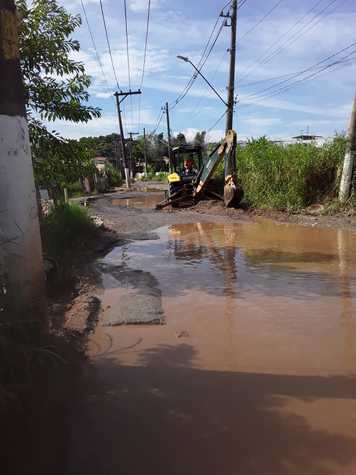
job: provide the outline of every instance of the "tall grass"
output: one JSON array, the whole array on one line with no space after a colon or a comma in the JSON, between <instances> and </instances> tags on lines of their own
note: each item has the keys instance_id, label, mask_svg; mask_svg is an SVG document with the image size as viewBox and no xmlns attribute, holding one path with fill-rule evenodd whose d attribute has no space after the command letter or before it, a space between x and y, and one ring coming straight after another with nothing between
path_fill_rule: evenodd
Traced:
<instances>
[{"instance_id":1,"label":"tall grass","mask_svg":"<svg viewBox=\"0 0 356 475\"><path fill-rule=\"evenodd\" d=\"M237 160L238 178L244 190L246 200L253 206L261 208L267 208L285 210L297 210L317 202L321 202L335 197L339 178L339 172L343 159L346 142L344 136L336 136L333 141L321 147L313 145L296 144L283 146L271 143L264 137L257 140L252 140L244 147L239 147L237 151Z\"/></svg>"},{"instance_id":2,"label":"tall grass","mask_svg":"<svg viewBox=\"0 0 356 475\"><path fill-rule=\"evenodd\" d=\"M98 232L97 228L91 220L86 209L78 205L72 204L65 204L53 209L47 217L43 218L41 225L42 240L45 253L52 257L59 259L71 255L76 251L87 247L88 242L95 238Z\"/></svg>"}]
</instances>

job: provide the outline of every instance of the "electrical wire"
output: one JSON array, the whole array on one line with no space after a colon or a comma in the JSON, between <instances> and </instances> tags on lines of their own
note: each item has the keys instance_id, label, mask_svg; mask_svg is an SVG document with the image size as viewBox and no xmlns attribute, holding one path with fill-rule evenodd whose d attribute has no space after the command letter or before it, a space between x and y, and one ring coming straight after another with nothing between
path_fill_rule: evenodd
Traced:
<instances>
[{"instance_id":1,"label":"electrical wire","mask_svg":"<svg viewBox=\"0 0 356 475\"><path fill-rule=\"evenodd\" d=\"M128 1L124 0L124 15L125 29L126 47L127 67L128 77L128 81L129 91L131 91L131 72L130 63L129 44L128 25L127 6L127 2ZM130 110L131 126L133 126L133 106L132 97L130 94L129 98L130 104Z\"/></svg>"},{"instance_id":2,"label":"electrical wire","mask_svg":"<svg viewBox=\"0 0 356 475\"><path fill-rule=\"evenodd\" d=\"M228 109L226 109L216 121L207 131L206 134L207 135L217 126L226 115L228 111Z\"/></svg>"},{"instance_id":3,"label":"electrical wire","mask_svg":"<svg viewBox=\"0 0 356 475\"><path fill-rule=\"evenodd\" d=\"M162 108L159 115L156 125L153 131L148 134L153 135L154 135L158 129L162 120L164 113L164 112L163 108Z\"/></svg>"},{"instance_id":4,"label":"electrical wire","mask_svg":"<svg viewBox=\"0 0 356 475\"><path fill-rule=\"evenodd\" d=\"M278 0L276 4L256 23L238 39L241 41L253 31L261 24L263 23L268 16L272 14L274 10L276 10L279 6L284 0Z\"/></svg>"},{"instance_id":5,"label":"electrical wire","mask_svg":"<svg viewBox=\"0 0 356 475\"><path fill-rule=\"evenodd\" d=\"M281 40L284 38L303 22L305 18L307 18L309 14L315 10L324 0L317 0L315 4L300 18L289 28L267 47L267 48L251 65L244 74L241 75L239 81L240 81L248 77L253 70L264 61L265 58L275 51L276 51L275 47L276 45L278 50Z\"/></svg>"},{"instance_id":6,"label":"electrical wire","mask_svg":"<svg viewBox=\"0 0 356 475\"><path fill-rule=\"evenodd\" d=\"M305 82L313 79L321 74L326 71L331 69L333 70L353 64L356 60L356 56L351 58L352 55L356 55L356 48L343 57L329 64L322 67L319 67L317 71L311 72L308 76L298 79L293 82L282 87L278 88L270 93L260 97L256 93L255 97L249 98L247 99L255 101L251 103L244 103L240 106L247 107L255 106L261 104L262 104L264 99L268 99L281 94L286 91ZM335 53L332 57L346 50L345 48L337 53ZM311 66L308 70L312 70ZM255 99L259 99L256 103ZM318 64L322 62L316 63Z\"/></svg>"},{"instance_id":7,"label":"electrical wire","mask_svg":"<svg viewBox=\"0 0 356 475\"><path fill-rule=\"evenodd\" d=\"M150 18L151 4L151 0L148 0L147 11L146 29L145 40L144 53L142 71L139 90L140 89L141 90L142 89L144 80L146 63L148 47L148 40L149 32ZM142 128L141 127L141 94L138 99L139 103L138 120L138 129Z\"/></svg>"},{"instance_id":8,"label":"electrical wire","mask_svg":"<svg viewBox=\"0 0 356 475\"><path fill-rule=\"evenodd\" d=\"M291 77L265 88L255 93L251 93L247 98L262 94L277 87L278 88L283 85L296 78L306 73L311 71L321 65L334 58L344 52L356 46L356 41L349 45L321 60L315 64L309 67L297 72L292 74Z\"/></svg>"},{"instance_id":9,"label":"electrical wire","mask_svg":"<svg viewBox=\"0 0 356 475\"><path fill-rule=\"evenodd\" d=\"M102 0L99 0L100 4L101 13L104 27L105 31L106 39L107 44L110 58L113 72L117 87L118 91L120 89L118 77L116 73L111 48L108 32L105 16L103 7Z\"/></svg>"},{"instance_id":10,"label":"electrical wire","mask_svg":"<svg viewBox=\"0 0 356 475\"><path fill-rule=\"evenodd\" d=\"M149 30L150 18L151 0L148 0L147 14L146 27L145 41L144 54L143 64L140 84L140 88L141 90L144 81L145 71L148 43Z\"/></svg>"},{"instance_id":11,"label":"electrical wire","mask_svg":"<svg viewBox=\"0 0 356 475\"><path fill-rule=\"evenodd\" d=\"M127 64L128 74L128 78L129 90L131 90L131 78L130 63L129 46L128 27L127 8L127 4L126 0L124 0L124 13L125 27L126 47Z\"/></svg>"},{"instance_id":12,"label":"electrical wire","mask_svg":"<svg viewBox=\"0 0 356 475\"><path fill-rule=\"evenodd\" d=\"M200 72L206 63L212 51L215 46L224 26L225 26L225 21L223 21L212 44L209 49L209 45L219 21L221 17L221 14L219 14L212 31L210 35L207 43L203 51L199 62L197 68ZM199 74L199 73L195 71L180 95L170 104L170 108L173 109L184 99L193 85ZM238 3L237 10L246 4L247 0L242 0L242 2ZM223 10L233 2L231 1L224 5Z\"/></svg>"},{"instance_id":13,"label":"electrical wire","mask_svg":"<svg viewBox=\"0 0 356 475\"><path fill-rule=\"evenodd\" d=\"M85 20L89 33L94 51L95 51L95 56L101 71L104 82L109 86L108 81L101 61L100 58L96 44L94 37L88 18L86 10L84 5L83 0L79 0L81 1L81 5L83 12Z\"/></svg>"},{"instance_id":14,"label":"electrical wire","mask_svg":"<svg viewBox=\"0 0 356 475\"><path fill-rule=\"evenodd\" d=\"M326 14L325 12L334 4L339 0L331 0L327 5L310 20L311 21L292 35L292 37L287 40L281 45L280 45L278 49L269 55L261 64L265 64L270 61L282 51L286 46L290 46L296 42L301 36L303 36L315 27L323 18Z\"/></svg>"},{"instance_id":15,"label":"electrical wire","mask_svg":"<svg viewBox=\"0 0 356 475\"><path fill-rule=\"evenodd\" d=\"M200 61L197 67L198 71L201 72L214 47L215 47L217 41L221 33L224 26L224 23L222 23L213 42L210 47L208 52L207 52L203 61ZM171 106L171 109L174 109L186 96L193 85L195 81L198 76L198 72L195 72L195 73L183 92L173 103L173 106Z\"/></svg>"},{"instance_id":16,"label":"electrical wire","mask_svg":"<svg viewBox=\"0 0 356 475\"><path fill-rule=\"evenodd\" d=\"M273 97L282 93L296 86L309 80L313 79L325 71L336 66L342 65L344 62L348 62L348 58L354 54L356 54L356 48L355 50L351 52L339 60L335 61L332 63L321 68L320 67L318 71L312 73L305 77L297 80L278 89L274 91L266 97Z\"/></svg>"}]
</instances>

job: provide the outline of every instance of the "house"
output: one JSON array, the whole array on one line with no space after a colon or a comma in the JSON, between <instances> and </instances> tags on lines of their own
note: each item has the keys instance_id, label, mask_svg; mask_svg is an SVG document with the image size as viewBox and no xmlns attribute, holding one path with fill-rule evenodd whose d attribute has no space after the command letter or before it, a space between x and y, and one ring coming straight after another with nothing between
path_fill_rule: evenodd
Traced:
<instances>
[{"instance_id":1,"label":"house","mask_svg":"<svg viewBox=\"0 0 356 475\"><path fill-rule=\"evenodd\" d=\"M105 169L106 164L110 163L107 157L103 157L99 156L93 159L95 166L99 172L103 172Z\"/></svg>"}]
</instances>

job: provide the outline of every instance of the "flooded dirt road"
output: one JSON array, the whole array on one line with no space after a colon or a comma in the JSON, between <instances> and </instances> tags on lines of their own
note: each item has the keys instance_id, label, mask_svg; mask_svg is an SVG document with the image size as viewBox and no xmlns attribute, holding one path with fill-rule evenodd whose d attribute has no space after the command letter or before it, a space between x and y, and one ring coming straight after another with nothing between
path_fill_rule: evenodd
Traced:
<instances>
[{"instance_id":1,"label":"flooded dirt road","mask_svg":"<svg viewBox=\"0 0 356 475\"><path fill-rule=\"evenodd\" d=\"M70 474L176 474L351 475L356 473L356 236L346 231L315 229L293 225L282 225L264 220L246 223L203 217L195 222L188 212L185 224L183 214L169 216L169 221L115 248L95 265L101 281L96 292L101 301L101 311L97 327L89 342L91 362L83 398L76 411L71 443ZM163 218L146 212L145 217L157 224ZM132 209L119 204L123 218L125 207L128 220Z\"/></svg>"}]
</instances>

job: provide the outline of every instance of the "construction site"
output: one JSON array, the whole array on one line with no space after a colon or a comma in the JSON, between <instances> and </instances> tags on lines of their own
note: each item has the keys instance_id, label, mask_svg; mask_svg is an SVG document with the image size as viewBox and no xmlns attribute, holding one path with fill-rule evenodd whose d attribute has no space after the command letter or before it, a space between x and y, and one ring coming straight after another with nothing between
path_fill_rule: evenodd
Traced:
<instances>
[{"instance_id":1,"label":"construction site","mask_svg":"<svg viewBox=\"0 0 356 475\"><path fill-rule=\"evenodd\" d=\"M4 475L288 475L356 475L356 214L354 160L356 155L355 32L356 12L354 2L269 0L196 1L150 0L72 0L0 0L0 413L3 424L0 454L0 469Z\"/></svg>"}]
</instances>

